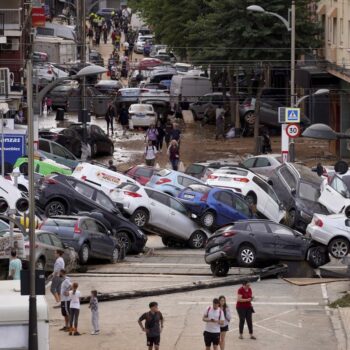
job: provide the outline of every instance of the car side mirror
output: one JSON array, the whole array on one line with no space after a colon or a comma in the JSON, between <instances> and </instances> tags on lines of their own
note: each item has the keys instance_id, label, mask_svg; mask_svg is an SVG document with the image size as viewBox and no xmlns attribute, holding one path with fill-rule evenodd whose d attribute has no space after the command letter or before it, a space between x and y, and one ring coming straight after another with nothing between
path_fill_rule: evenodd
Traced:
<instances>
[{"instance_id":1,"label":"car side mirror","mask_svg":"<svg viewBox=\"0 0 350 350\"><path fill-rule=\"evenodd\" d=\"M291 189L291 193L294 197L296 194L296 189L294 188Z\"/></svg>"}]
</instances>

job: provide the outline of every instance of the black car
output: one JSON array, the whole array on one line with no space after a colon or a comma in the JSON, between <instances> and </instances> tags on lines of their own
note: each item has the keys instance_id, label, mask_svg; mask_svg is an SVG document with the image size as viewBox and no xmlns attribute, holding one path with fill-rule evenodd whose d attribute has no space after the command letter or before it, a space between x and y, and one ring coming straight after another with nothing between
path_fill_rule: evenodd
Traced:
<instances>
[{"instance_id":1,"label":"black car","mask_svg":"<svg viewBox=\"0 0 350 350\"><path fill-rule=\"evenodd\" d=\"M121 247L118 242L118 241L106 227L99 221L89 217L81 216L55 216L45 219L41 225L41 229L54 233L68 246L72 247L78 253L80 263L86 264L90 258L95 258L106 259L115 264L120 258Z\"/></svg>"},{"instance_id":2,"label":"black car","mask_svg":"<svg viewBox=\"0 0 350 350\"><path fill-rule=\"evenodd\" d=\"M299 164L291 163L285 163L275 169L274 174L270 177L268 181L275 191L279 199L284 205L288 213L288 225L305 232L307 226L311 221L314 213L328 214L327 209L317 201L320 195L320 188L322 180L317 174L307 167Z\"/></svg>"},{"instance_id":3,"label":"black car","mask_svg":"<svg viewBox=\"0 0 350 350\"><path fill-rule=\"evenodd\" d=\"M89 60L90 62L100 66L104 67L104 61L102 56L99 52L95 50L91 50L89 54Z\"/></svg>"},{"instance_id":4,"label":"black car","mask_svg":"<svg viewBox=\"0 0 350 350\"><path fill-rule=\"evenodd\" d=\"M38 207L44 210L46 217L61 215L77 214L81 212L86 212L90 213L92 217L102 222L119 240L123 242L127 252L141 252L145 245L147 238L139 228L134 224L130 222L123 216L115 205L105 193L73 177L59 174L55 174L44 178L36 185L36 202Z\"/></svg>"},{"instance_id":5,"label":"black car","mask_svg":"<svg viewBox=\"0 0 350 350\"><path fill-rule=\"evenodd\" d=\"M219 276L226 276L230 267L237 266L251 268L263 265L276 263L281 260L300 261L307 260L311 266L315 268L330 262L326 248L303 236L301 233L283 225L267 220L246 220L234 223L218 230L214 235L210 237L206 245L205 258L206 263L210 264L213 274Z\"/></svg>"}]
</instances>

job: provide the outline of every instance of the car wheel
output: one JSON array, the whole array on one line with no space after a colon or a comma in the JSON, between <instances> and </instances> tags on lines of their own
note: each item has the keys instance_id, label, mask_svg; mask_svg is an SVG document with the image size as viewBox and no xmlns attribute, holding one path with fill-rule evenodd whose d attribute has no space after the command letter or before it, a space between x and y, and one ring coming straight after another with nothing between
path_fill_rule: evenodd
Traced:
<instances>
[{"instance_id":1,"label":"car wheel","mask_svg":"<svg viewBox=\"0 0 350 350\"><path fill-rule=\"evenodd\" d=\"M117 233L117 237L119 244L124 247L125 251L125 253L128 253L130 251L131 247L131 240L127 232L122 231Z\"/></svg>"},{"instance_id":2,"label":"car wheel","mask_svg":"<svg viewBox=\"0 0 350 350\"><path fill-rule=\"evenodd\" d=\"M309 255L308 260L309 263L312 268L317 268L327 263L326 255L325 251L320 247L311 247L309 251Z\"/></svg>"},{"instance_id":3,"label":"car wheel","mask_svg":"<svg viewBox=\"0 0 350 350\"><path fill-rule=\"evenodd\" d=\"M143 209L138 209L132 214L131 219L131 221L136 225L141 228L142 228L147 225L149 219L149 215L147 211Z\"/></svg>"},{"instance_id":4,"label":"car wheel","mask_svg":"<svg viewBox=\"0 0 350 350\"><path fill-rule=\"evenodd\" d=\"M255 112L254 111L251 111L247 112L244 116L244 122L249 125L254 125L256 120Z\"/></svg>"},{"instance_id":5,"label":"car wheel","mask_svg":"<svg viewBox=\"0 0 350 350\"><path fill-rule=\"evenodd\" d=\"M91 155L92 157L96 156L98 152L98 148L96 143L93 143L91 146Z\"/></svg>"},{"instance_id":6,"label":"car wheel","mask_svg":"<svg viewBox=\"0 0 350 350\"><path fill-rule=\"evenodd\" d=\"M112 258L110 260L111 263L114 264L118 262L119 258L119 249L116 247L114 247L112 254Z\"/></svg>"},{"instance_id":7,"label":"car wheel","mask_svg":"<svg viewBox=\"0 0 350 350\"><path fill-rule=\"evenodd\" d=\"M194 249L199 249L204 247L206 243L207 238L205 234L201 231L195 231L190 238L189 242L189 246Z\"/></svg>"},{"instance_id":8,"label":"car wheel","mask_svg":"<svg viewBox=\"0 0 350 350\"><path fill-rule=\"evenodd\" d=\"M335 238L330 242L328 246L328 250L332 257L339 259L344 257L348 255L349 253L349 242L344 238Z\"/></svg>"},{"instance_id":9,"label":"car wheel","mask_svg":"<svg viewBox=\"0 0 350 350\"><path fill-rule=\"evenodd\" d=\"M68 212L67 211L65 204L58 200L54 200L47 204L45 208L45 215L48 217L60 215L64 215Z\"/></svg>"},{"instance_id":10,"label":"car wheel","mask_svg":"<svg viewBox=\"0 0 350 350\"><path fill-rule=\"evenodd\" d=\"M114 146L112 145L110 145L108 154L112 156L113 156L114 152Z\"/></svg>"},{"instance_id":11,"label":"car wheel","mask_svg":"<svg viewBox=\"0 0 350 350\"><path fill-rule=\"evenodd\" d=\"M239 249L238 254L238 261L240 266L245 267L252 267L254 264L256 260L256 255L255 251L253 247L249 245L244 245Z\"/></svg>"},{"instance_id":12,"label":"car wheel","mask_svg":"<svg viewBox=\"0 0 350 350\"><path fill-rule=\"evenodd\" d=\"M213 227L215 223L216 214L212 211L208 211L204 213L201 218L201 223L204 227L209 229Z\"/></svg>"},{"instance_id":13,"label":"car wheel","mask_svg":"<svg viewBox=\"0 0 350 350\"><path fill-rule=\"evenodd\" d=\"M79 259L81 264L87 264L88 261L90 257L90 248L88 244L84 243L81 248L79 252Z\"/></svg>"},{"instance_id":14,"label":"car wheel","mask_svg":"<svg viewBox=\"0 0 350 350\"><path fill-rule=\"evenodd\" d=\"M230 267L228 262L224 260L220 260L214 262L210 265L213 275L219 277L223 277L227 276Z\"/></svg>"},{"instance_id":15,"label":"car wheel","mask_svg":"<svg viewBox=\"0 0 350 350\"><path fill-rule=\"evenodd\" d=\"M45 268L45 263L44 259L41 258L37 260L36 265L36 269L39 270L44 270Z\"/></svg>"}]
</instances>

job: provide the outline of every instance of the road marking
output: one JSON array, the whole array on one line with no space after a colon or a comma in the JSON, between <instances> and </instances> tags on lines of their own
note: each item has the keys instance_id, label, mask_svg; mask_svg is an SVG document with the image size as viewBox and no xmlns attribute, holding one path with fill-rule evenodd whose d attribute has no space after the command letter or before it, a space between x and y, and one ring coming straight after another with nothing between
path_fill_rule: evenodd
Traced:
<instances>
[{"instance_id":1,"label":"road marking","mask_svg":"<svg viewBox=\"0 0 350 350\"><path fill-rule=\"evenodd\" d=\"M299 319L298 324L296 324L288 322L281 320L277 320L281 323L283 323L290 326L297 328L302 328L302 324L300 320Z\"/></svg>"},{"instance_id":2,"label":"road marking","mask_svg":"<svg viewBox=\"0 0 350 350\"><path fill-rule=\"evenodd\" d=\"M206 264L194 264L176 263L138 263L134 262L136 263L126 263L122 265L120 265L121 267L130 266L163 266L167 267L172 266L193 267L207 267L209 270L209 266Z\"/></svg>"},{"instance_id":3,"label":"road marking","mask_svg":"<svg viewBox=\"0 0 350 350\"><path fill-rule=\"evenodd\" d=\"M285 306L320 306L321 304L317 302L272 302L268 301L264 302L264 301L257 302L253 301L253 304L256 305L266 305ZM195 304L202 305L208 304L209 303L204 301L202 302L182 301L181 301L177 303L181 305L191 305ZM231 303L234 304L235 306L235 303Z\"/></svg>"},{"instance_id":4,"label":"road marking","mask_svg":"<svg viewBox=\"0 0 350 350\"><path fill-rule=\"evenodd\" d=\"M272 333L276 334L280 336L282 336L288 339L292 339L293 340L294 338L282 333L271 329L263 326L257 323L255 323L254 326L260 328L261 328Z\"/></svg>"}]
</instances>

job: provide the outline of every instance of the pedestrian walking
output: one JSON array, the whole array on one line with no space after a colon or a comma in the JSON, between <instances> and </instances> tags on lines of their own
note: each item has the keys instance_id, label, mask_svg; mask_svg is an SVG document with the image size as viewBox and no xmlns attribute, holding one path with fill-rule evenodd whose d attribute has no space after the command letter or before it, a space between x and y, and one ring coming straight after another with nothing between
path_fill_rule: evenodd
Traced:
<instances>
[{"instance_id":1,"label":"pedestrian walking","mask_svg":"<svg viewBox=\"0 0 350 350\"><path fill-rule=\"evenodd\" d=\"M147 141L151 141L154 146L157 146L158 132L158 131L154 124L151 124L147 130L145 136L145 140Z\"/></svg>"},{"instance_id":2,"label":"pedestrian walking","mask_svg":"<svg viewBox=\"0 0 350 350\"><path fill-rule=\"evenodd\" d=\"M229 324L231 320L232 316L229 306L227 305L225 296L221 296L219 297L220 307L224 314L224 323L220 328L220 348L221 350L225 350L225 342L226 334L229 330Z\"/></svg>"},{"instance_id":3,"label":"pedestrian walking","mask_svg":"<svg viewBox=\"0 0 350 350\"><path fill-rule=\"evenodd\" d=\"M117 169L115 165L114 166L113 161L111 158L108 163L109 164L108 168L109 170L117 172Z\"/></svg>"},{"instance_id":4,"label":"pedestrian walking","mask_svg":"<svg viewBox=\"0 0 350 350\"><path fill-rule=\"evenodd\" d=\"M62 279L60 295L61 303L61 313L64 319L65 323L64 327L61 328L60 331L64 331L68 332L69 330L70 316L70 292L72 285L70 279L66 274L66 272L63 268L60 272L60 276Z\"/></svg>"},{"instance_id":5,"label":"pedestrian walking","mask_svg":"<svg viewBox=\"0 0 350 350\"><path fill-rule=\"evenodd\" d=\"M93 28L91 27L89 27L87 34L87 36L89 41L89 45L91 48L93 41L93 35L94 37Z\"/></svg>"},{"instance_id":6,"label":"pedestrian walking","mask_svg":"<svg viewBox=\"0 0 350 350\"><path fill-rule=\"evenodd\" d=\"M90 311L91 309L91 315L92 329L91 335L97 335L100 333L99 324L99 318L98 303L97 292L96 290L92 290L91 293L89 305Z\"/></svg>"},{"instance_id":7,"label":"pedestrian walking","mask_svg":"<svg viewBox=\"0 0 350 350\"><path fill-rule=\"evenodd\" d=\"M165 129L165 141L167 149L168 149L170 144L173 127L173 125L169 120L166 122Z\"/></svg>"},{"instance_id":8,"label":"pedestrian walking","mask_svg":"<svg viewBox=\"0 0 350 350\"><path fill-rule=\"evenodd\" d=\"M153 350L151 349L159 350L160 340L160 336L164 326L164 319L162 313L159 311L157 302L151 302L149 305L150 311L145 313L139 318L138 323L143 331L146 333L147 342L148 350ZM145 324L143 325L142 321L145 321Z\"/></svg>"},{"instance_id":9,"label":"pedestrian walking","mask_svg":"<svg viewBox=\"0 0 350 350\"><path fill-rule=\"evenodd\" d=\"M269 134L268 130L265 129L263 133L262 151L263 154L267 154L272 152L271 143L270 135Z\"/></svg>"},{"instance_id":10,"label":"pedestrian walking","mask_svg":"<svg viewBox=\"0 0 350 350\"><path fill-rule=\"evenodd\" d=\"M218 140L221 136L225 141L225 112L223 108L220 107L216 109L216 132L215 139Z\"/></svg>"},{"instance_id":11,"label":"pedestrian walking","mask_svg":"<svg viewBox=\"0 0 350 350\"><path fill-rule=\"evenodd\" d=\"M145 155L145 162L147 166L154 166L156 158L157 153L157 149L156 147L151 140L148 140L148 142L145 148L144 157Z\"/></svg>"},{"instance_id":12,"label":"pedestrian walking","mask_svg":"<svg viewBox=\"0 0 350 350\"><path fill-rule=\"evenodd\" d=\"M65 263L63 257L63 251L59 250L56 250L55 255L56 259L54 265L53 274L50 290L54 297L57 304L57 305L53 307L56 308L60 307L60 296L62 279L60 275L61 270L65 270Z\"/></svg>"},{"instance_id":13,"label":"pedestrian walking","mask_svg":"<svg viewBox=\"0 0 350 350\"><path fill-rule=\"evenodd\" d=\"M124 56L128 57L129 55L129 45L128 41L125 41L123 45L124 51Z\"/></svg>"},{"instance_id":14,"label":"pedestrian walking","mask_svg":"<svg viewBox=\"0 0 350 350\"><path fill-rule=\"evenodd\" d=\"M74 282L72 286L72 290L69 292L70 298L70 324L69 335L72 335L77 336L81 335L78 331L78 322L80 310L80 298L81 294L79 290L78 289L78 283Z\"/></svg>"},{"instance_id":15,"label":"pedestrian walking","mask_svg":"<svg viewBox=\"0 0 350 350\"><path fill-rule=\"evenodd\" d=\"M119 121L122 127L123 131L123 135L127 134L126 133L126 131L129 125L129 113L127 108L125 104L123 104L119 112Z\"/></svg>"},{"instance_id":16,"label":"pedestrian walking","mask_svg":"<svg viewBox=\"0 0 350 350\"><path fill-rule=\"evenodd\" d=\"M111 129L111 135L112 137L114 132L113 125L113 124L115 116L115 110L112 102L110 102L106 113L105 118L107 125L107 135L109 135L109 129Z\"/></svg>"},{"instance_id":17,"label":"pedestrian walking","mask_svg":"<svg viewBox=\"0 0 350 350\"><path fill-rule=\"evenodd\" d=\"M165 134L164 126L161 122L160 119L157 123L157 133L158 131L157 140L157 149L160 153L162 151L163 145Z\"/></svg>"},{"instance_id":18,"label":"pedestrian walking","mask_svg":"<svg viewBox=\"0 0 350 350\"><path fill-rule=\"evenodd\" d=\"M180 146L181 134L181 130L179 129L178 124L174 123L171 132L170 137L171 135L170 140L174 140L177 141L179 148Z\"/></svg>"},{"instance_id":19,"label":"pedestrian walking","mask_svg":"<svg viewBox=\"0 0 350 350\"><path fill-rule=\"evenodd\" d=\"M255 340L257 338L253 335L253 331L252 314L255 313L251 303L253 299L252 292L250 285L248 281L244 281L238 291L237 296L237 302L236 307L239 318L239 339L243 339L243 333L245 321L247 324L250 336L251 339Z\"/></svg>"},{"instance_id":20,"label":"pedestrian walking","mask_svg":"<svg viewBox=\"0 0 350 350\"><path fill-rule=\"evenodd\" d=\"M108 30L107 24L105 23L102 28L102 29L104 44L107 44L108 36L109 31Z\"/></svg>"},{"instance_id":21,"label":"pedestrian walking","mask_svg":"<svg viewBox=\"0 0 350 350\"><path fill-rule=\"evenodd\" d=\"M177 141L173 139L172 141L171 139L170 145L168 149L167 153L169 157L169 160L172 166L172 169L176 171L178 170L179 163L180 159L179 148Z\"/></svg>"},{"instance_id":22,"label":"pedestrian walking","mask_svg":"<svg viewBox=\"0 0 350 350\"><path fill-rule=\"evenodd\" d=\"M221 309L219 299L215 298L213 301L212 305L207 308L203 316L203 320L206 324L205 325L205 330L203 334L204 337L205 347L206 350L210 350L212 344L214 350L217 350L220 342L220 327L224 325L224 313Z\"/></svg>"},{"instance_id":23,"label":"pedestrian walking","mask_svg":"<svg viewBox=\"0 0 350 350\"><path fill-rule=\"evenodd\" d=\"M10 256L9 270L8 279L11 280L20 280L20 272L22 269L22 264L21 260L17 257L17 251L15 250L11 250Z\"/></svg>"}]
</instances>

